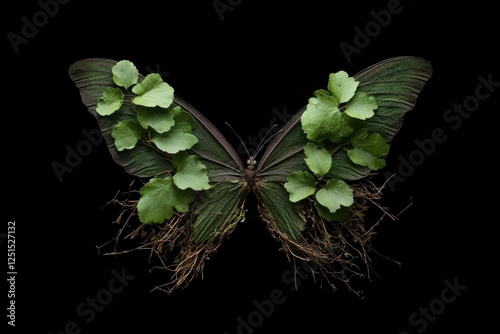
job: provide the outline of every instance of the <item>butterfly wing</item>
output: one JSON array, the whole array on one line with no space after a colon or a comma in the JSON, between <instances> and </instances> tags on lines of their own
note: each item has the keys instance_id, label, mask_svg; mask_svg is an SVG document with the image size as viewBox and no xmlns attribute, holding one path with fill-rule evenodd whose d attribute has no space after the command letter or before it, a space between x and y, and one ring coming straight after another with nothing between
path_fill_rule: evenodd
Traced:
<instances>
[{"instance_id":1,"label":"butterfly wing","mask_svg":"<svg viewBox=\"0 0 500 334\"><path fill-rule=\"evenodd\" d=\"M258 188L258 195L263 205L263 218L277 228L292 240L297 240L304 228L306 219L303 212L298 211L296 205L288 200L288 193L283 185L290 173L299 170L307 170L303 148L308 141L302 129L300 119L306 108L304 107L286 124L281 132L277 134L264 153L257 167L257 172L261 179ZM368 131L379 133L389 144L400 129L404 114L413 108L419 93L432 73L432 67L426 60L414 57L397 57L380 62L354 75L355 80L359 81L358 91L363 92L374 97L378 105L375 115L367 120ZM332 170L325 176L345 180L356 180L367 176L371 170L367 167L360 166L352 163L345 152L341 151L333 156Z\"/></svg>"},{"instance_id":2,"label":"butterfly wing","mask_svg":"<svg viewBox=\"0 0 500 334\"><path fill-rule=\"evenodd\" d=\"M199 160L207 167L208 176L211 183L211 188L203 192L197 202L199 208L194 209L196 217L194 224L194 238L200 242L211 238L234 221L243 198L243 189L239 181L244 167L237 153L218 130L200 113L185 101L176 96L172 105L179 106L192 115L195 121L194 135L198 138L198 142L190 151L198 156ZM155 150L145 145L137 145L133 149L120 151L116 149L111 133L114 125L120 121L136 117L129 104L123 104L121 108L113 114L108 116L102 116L95 112L97 101L105 88L114 85L113 79L112 68L117 62L113 60L94 58L77 61L69 67L69 75L79 89L82 100L89 110L96 118L111 155L118 164L124 167L127 172L138 177L153 177L162 172L173 169L171 163ZM138 81L142 81L145 77L140 76Z\"/></svg>"}]
</instances>

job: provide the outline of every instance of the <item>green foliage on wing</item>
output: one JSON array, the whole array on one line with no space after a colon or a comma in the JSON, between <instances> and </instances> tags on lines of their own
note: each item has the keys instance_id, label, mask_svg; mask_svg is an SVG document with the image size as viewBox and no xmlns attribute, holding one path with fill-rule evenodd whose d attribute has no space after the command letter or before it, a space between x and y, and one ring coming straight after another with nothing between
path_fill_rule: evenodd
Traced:
<instances>
[{"instance_id":1,"label":"green foliage on wing","mask_svg":"<svg viewBox=\"0 0 500 334\"><path fill-rule=\"evenodd\" d=\"M164 108L168 108L173 101L174 97L174 91L172 87L165 83L159 74L153 73L145 77L143 81L135 85L132 89L133 94L134 93L138 95L133 98L132 102L137 105L149 107L153 107L158 106Z\"/></svg>"},{"instance_id":2,"label":"green foliage on wing","mask_svg":"<svg viewBox=\"0 0 500 334\"><path fill-rule=\"evenodd\" d=\"M375 97L356 91L360 83L343 71L329 75L328 90L320 89L315 92L301 118L302 129L309 140L304 147L305 161L309 170L301 170L293 172L289 175L285 184L291 202L297 202L310 197L314 202L320 216L329 221L340 221L349 218L349 208L353 203L353 191L344 180L355 179L365 174L364 168L377 170L385 166L384 156L388 153L388 145L384 138L376 133L369 132L367 120L375 115L378 106Z\"/></svg>"},{"instance_id":3,"label":"green foliage on wing","mask_svg":"<svg viewBox=\"0 0 500 334\"><path fill-rule=\"evenodd\" d=\"M288 177L288 181L285 185L285 187L290 194L289 198L291 202L297 202L306 198L311 195L315 193L316 180L312 174L307 171L300 171L300 170L290 174Z\"/></svg>"},{"instance_id":4,"label":"green foliage on wing","mask_svg":"<svg viewBox=\"0 0 500 334\"><path fill-rule=\"evenodd\" d=\"M153 178L144 186L140 190L141 197L138 203L137 207L139 218L144 224L158 223L162 223L167 219L171 219L174 213L174 208L179 212L187 212L190 204L194 198L193 192L187 189L181 190L175 183L171 176L167 176L165 179Z\"/></svg>"},{"instance_id":5,"label":"green foliage on wing","mask_svg":"<svg viewBox=\"0 0 500 334\"><path fill-rule=\"evenodd\" d=\"M175 154L181 151L187 150L194 146L198 141L198 139L192 132L195 125L193 118L186 112L181 110L179 108L172 109L174 125L168 131L161 133L155 131L151 131L151 142L155 144L160 150L171 154Z\"/></svg>"},{"instance_id":6,"label":"green foliage on wing","mask_svg":"<svg viewBox=\"0 0 500 334\"><path fill-rule=\"evenodd\" d=\"M325 186L319 190L316 194L316 198L318 203L329 209L330 213L334 213L342 207L340 206L350 207L353 203L353 191L344 181L332 179L327 182Z\"/></svg>"},{"instance_id":7,"label":"green foliage on wing","mask_svg":"<svg viewBox=\"0 0 500 334\"><path fill-rule=\"evenodd\" d=\"M175 108L165 111L165 109L160 107L144 107L142 106L137 109L137 118L139 122L144 129L148 129L150 127L158 133L164 133L171 129L175 123L174 116L174 112Z\"/></svg>"},{"instance_id":8,"label":"green foliage on wing","mask_svg":"<svg viewBox=\"0 0 500 334\"><path fill-rule=\"evenodd\" d=\"M173 178L176 185L181 189L185 189L189 188L200 191L210 189L209 180L207 174L207 170L206 166L199 162L198 157L194 155L190 155L184 151L176 155L173 161L173 165L177 170L177 171Z\"/></svg>"},{"instance_id":9,"label":"green foliage on wing","mask_svg":"<svg viewBox=\"0 0 500 334\"><path fill-rule=\"evenodd\" d=\"M119 109L122 105L124 96L122 92L119 88L109 87L103 91L103 95L98 99L97 104L96 111L99 115L103 116L107 116L112 114Z\"/></svg>"},{"instance_id":10,"label":"green foliage on wing","mask_svg":"<svg viewBox=\"0 0 500 334\"><path fill-rule=\"evenodd\" d=\"M206 166L199 161L197 156L191 155L187 152L198 142L198 138L192 133L196 123L191 115L179 107L172 106L174 91L172 87L163 81L160 75L154 73L147 76L141 81L137 70L133 63L127 60L123 60L112 66L113 81L115 85L104 89L102 95L97 101L96 113L114 121L111 133L117 152L136 151L146 147L156 152L169 162L170 169L158 173L139 190L141 197L137 205L138 214L140 221L146 224L161 223L173 217L175 212L184 213L188 211L190 205L194 200L194 192L210 188Z\"/></svg>"},{"instance_id":11,"label":"green foliage on wing","mask_svg":"<svg viewBox=\"0 0 500 334\"><path fill-rule=\"evenodd\" d=\"M138 81L139 74L137 69L133 63L127 60L123 60L115 65L112 69L113 76L113 80L116 85L123 87L126 89L131 86L136 84Z\"/></svg>"},{"instance_id":12,"label":"green foliage on wing","mask_svg":"<svg viewBox=\"0 0 500 334\"><path fill-rule=\"evenodd\" d=\"M332 164L332 159L330 153L326 150L317 146L317 145L309 141L304 148L304 152L306 156L305 161L310 170L317 176L320 177L324 176L330 169Z\"/></svg>"}]
</instances>

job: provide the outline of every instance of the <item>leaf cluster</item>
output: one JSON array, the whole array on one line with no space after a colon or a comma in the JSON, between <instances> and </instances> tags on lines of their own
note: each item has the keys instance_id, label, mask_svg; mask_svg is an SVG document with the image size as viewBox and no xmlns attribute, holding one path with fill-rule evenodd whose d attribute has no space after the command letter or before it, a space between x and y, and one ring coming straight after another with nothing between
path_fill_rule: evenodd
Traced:
<instances>
[{"instance_id":1,"label":"leaf cluster","mask_svg":"<svg viewBox=\"0 0 500 334\"><path fill-rule=\"evenodd\" d=\"M198 161L198 157L187 152L191 148L198 142L198 138L192 133L195 123L191 115L179 107L171 107L174 97L174 89L164 81L159 74L153 73L148 75L140 83L138 70L133 63L127 60L121 60L112 69L114 86L105 88L97 103L96 112L102 116L116 116L117 120L113 127L111 134L114 139L114 143L118 151L133 150L139 145L146 145L158 152L166 159L171 162L173 168L162 173L151 179L140 190L141 197L137 205L139 218L144 224L161 223L173 217L175 211L182 213L189 211L189 205L194 201L194 191L210 189L206 166ZM134 112L135 117L117 117L118 111L123 108L131 108Z\"/></svg>"},{"instance_id":2,"label":"leaf cluster","mask_svg":"<svg viewBox=\"0 0 500 334\"><path fill-rule=\"evenodd\" d=\"M385 161L383 157L388 154L388 146L384 138L379 133L369 132L366 120L374 116L378 106L374 97L357 91L359 83L344 71L340 71L329 75L328 90L321 89L314 92L301 118L302 129L306 135L309 142L304 146L305 160L309 170L297 170L288 176L285 186L290 195L290 201L297 202L311 197L321 217L329 221L342 221L349 218L350 212L349 207L354 203L353 192L344 179L331 177L337 175L335 162L347 155L350 163L376 170L385 167Z\"/></svg>"}]
</instances>

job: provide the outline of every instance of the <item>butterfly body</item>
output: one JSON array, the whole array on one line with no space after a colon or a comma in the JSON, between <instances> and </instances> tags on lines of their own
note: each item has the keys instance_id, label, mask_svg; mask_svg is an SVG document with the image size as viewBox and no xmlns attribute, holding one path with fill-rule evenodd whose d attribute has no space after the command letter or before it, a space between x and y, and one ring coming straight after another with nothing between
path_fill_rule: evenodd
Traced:
<instances>
[{"instance_id":1,"label":"butterfly body","mask_svg":"<svg viewBox=\"0 0 500 334\"><path fill-rule=\"evenodd\" d=\"M247 192L250 191L256 191L256 188L260 180L255 166L257 162L256 161L251 155L247 161L247 166L243 172L241 177L241 181L243 185L243 187Z\"/></svg>"}]
</instances>

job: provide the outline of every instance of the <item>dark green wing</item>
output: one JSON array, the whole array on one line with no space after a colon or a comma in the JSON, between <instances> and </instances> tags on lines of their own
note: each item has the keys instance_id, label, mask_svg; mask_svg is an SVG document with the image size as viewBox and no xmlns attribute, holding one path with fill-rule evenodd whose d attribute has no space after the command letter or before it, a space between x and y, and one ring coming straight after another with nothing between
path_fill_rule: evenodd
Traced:
<instances>
[{"instance_id":1,"label":"dark green wing","mask_svg":"<svg viewBox=\"0 0 500 334\"><path fill-rule=\"evenodd\" d=\"M173 103L173 107L178 106L192 115L195 120L195 127L192 132L198 139L198 143L190 150L207 166L208 176L212 187L202 193L198 203L211 210L195 210L196 216L194 235L198 241L206 240L220 232L224 227L230 225L238 214L243 197L243 190L240 180L244 167L237 153L222 135L205 117L189 104L176 96ZM145 145L137 145L133 149L120 151L116 149L111 133L114 125L123 120L132 119L135 115L129 104L124 104L120 109L110 116L101 116L95 112L97 101L105 88L113 85L112 67L118 62L113 60L93 58L79 61L71 65L69 69L69 75L79 89L82 100L89 110L96 118L111 155L118 164L124 167L127 172L138 177L153 177L167 170L173 169L171 163L160 153ZM144 79L140 75L139 82Z\"/></svg>"},{"instance_id":2,"label":"dark green wing","mask_svg":"<svg viewBox=\"0 0 500 334\"><path fill-rule=\"evenodd\" d=\"M432 67L426 60L414 57L397 57L380 62L358 73L353 77L359 82L358 91L374 96L378 105L375 115L367 120L368 131L379 133L389 144L400 128L405 113L413 109L419 93L432 73ZM262 157L257 168L257 172L261 179L258 188L258 194L264 208L264 218L272 222L292 240L296 240L304 228L305 220L296 210L296 206L288 200L288 193L283 185L290 173L299 170L307 170L304 160L303 148L308 140L302 130L300 118L305 109L304 107L289 121L269 145ZM345 152L340 151L333 156L333 169L325 176L345 180L356 180L366 176L371 172L369 168L356 165L350 161Z\"/></svg>"}]
</instances>

